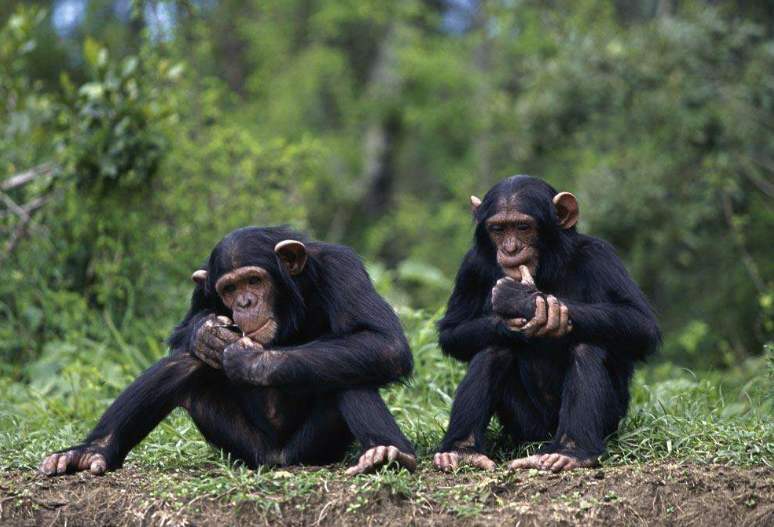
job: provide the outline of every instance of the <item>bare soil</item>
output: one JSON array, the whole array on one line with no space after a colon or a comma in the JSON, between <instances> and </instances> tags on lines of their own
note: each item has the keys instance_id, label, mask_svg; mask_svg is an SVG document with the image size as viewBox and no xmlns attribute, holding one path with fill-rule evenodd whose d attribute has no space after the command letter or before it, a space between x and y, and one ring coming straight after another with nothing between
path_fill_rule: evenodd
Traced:
<instances>
[{"instance_id":1,"label":"bare soil","mask_svg":"<svg viewBox=\"0 0 774 527\"><path fill-rule=\"evenodd\" d=\"M622 466L560 474L488 475L471 471L450 476L423 468L413 478L419 483L406 492L376 486L374 492L365 492L348 479L336 477L301 495L276 497L276 506L266 507L267 495L252 500L250 494L177 498L158 492L160 474L129 467L99 478L84 474L48 479L29 471L0 472L0 525L239 525L270 524L297 525L595 525L650 525L774 526L774 469L767 467L744 468L714 465L664 464L650 466ZM168 487L187 476L182 473L164 473Z\"/></svg>"}]
</instances>

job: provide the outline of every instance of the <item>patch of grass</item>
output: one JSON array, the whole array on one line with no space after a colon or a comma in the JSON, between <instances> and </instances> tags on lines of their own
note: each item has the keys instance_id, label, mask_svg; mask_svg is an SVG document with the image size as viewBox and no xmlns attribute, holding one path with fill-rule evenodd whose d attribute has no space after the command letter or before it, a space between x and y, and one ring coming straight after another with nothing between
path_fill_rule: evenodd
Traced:
<instances>
[{"instance_id":1,"label":"patch of grass","mask_svg":"<svg viewBox=\"0 0 774 527\"><path fill-rule=\"evenodd\" d=\"M303 511L306 498L331 486L347 489L346 511L355 513L380 500L407 500L420 509L423 503L441 504L444 512L460 517L475 516L498 501L498 489L520 480L546 477L536 471L513 475L501 469L490 475L461 468L460 477L439 482L429 459L441 438L457 383L464 373L464 366L442 356L436 344L435 317L412 311L402 311L402 316L415 354L416 370L413 381L384 391L385 398L405 433L415 442L420 457L419 472L383 470L377 474L348 479L343 476L343 464L315 470L301 468L246 470L206 444L183 410L177 410L128 456L126 466L155 475L146 482L148 498L188 504L205 498L233 505L244 503L267 513L278 513L286 506ZM764 356L729 372L700 375L669 365L644 367L635 377L629 414L603 460L605 466L681 461L746 465L774 465L774 435L770 376ZM4 471L35 468L45 454L79 442L115 396L138 370L121 366L115 343L101 343L101 363L91 362L87 353L70 355L68 363L60 364L49 382L20 383L0 380L0 465ZM515 446L497 437L498 426L492 423L495 456L502 461L533 449L537 445ZM615 492L592 501L570 494L565 498L577 510L617 500ZM349 462L357 455L354 447Z\"/></svg>"}]
</instances>

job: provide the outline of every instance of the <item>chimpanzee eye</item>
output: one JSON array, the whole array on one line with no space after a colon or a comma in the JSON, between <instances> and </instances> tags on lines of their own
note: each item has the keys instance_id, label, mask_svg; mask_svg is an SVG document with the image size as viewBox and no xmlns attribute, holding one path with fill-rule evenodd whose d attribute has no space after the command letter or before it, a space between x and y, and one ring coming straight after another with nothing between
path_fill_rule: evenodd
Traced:
<instances>
[{"instance_id":1,"label":"chimpanzee eye","mask_svg":"<svg viewBox=\"0 0 774 527\"><path fill-rule=\"evenodd\" d=\"M502 226L498 224L494 224L489 227L490 232L500 233L501 232L504 230Z\"/></svg>"},{"instance_id":2,"label":"chimpanzee eye","mask_svg":"<svg viewBox=\"0 0 774 527\"><path fill-rule=\"evenodd\" d=\"M530 225L526 223L520 223L516 226L519 231L526 231L530 229Z\"/></svg>"},{"instance_id":3,"label":"chimpanzee eye","mask_svg":"<svg viewBox=\"0 0 774 527\"><path fill-rule=\"evenodd\" d=\"M225 293L232 293L236 291L236 286L233 284L229 284L223 287L224 294Z\"/></svg>"},{"instance_id":4,"label":"chimpanzee eye","mask_svg":"<svg viewBox=\"0 0 774 527\"><path fill-rule=\"evenodd\" d=\"M255 285L260 283L260 278L255 276L253 276L248 279L248 283L252 285Z\"/></svg>"}]
</instances>

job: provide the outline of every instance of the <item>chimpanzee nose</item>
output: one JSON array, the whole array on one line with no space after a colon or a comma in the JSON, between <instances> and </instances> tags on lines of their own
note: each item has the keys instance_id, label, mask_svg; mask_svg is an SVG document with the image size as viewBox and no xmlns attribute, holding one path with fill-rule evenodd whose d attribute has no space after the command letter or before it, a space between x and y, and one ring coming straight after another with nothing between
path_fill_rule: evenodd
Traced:
<instances>
[{"instance_id":1,"label":"chimpanzee nose","mask_svg":"<svg viewBox=\"0 0 774 527\"><path fill-rule=\"evenodd\" d=\"M243 309L251 306L253 302L251 297L247 295L242 295L238 297L236 302L238 307Z\"/></svg>"},{"instance_id":2,"label":"chimpanzee nose","mask_svg":"<svg viewBox=\"0 0 774 527\"><path fill-rule=\"evenodd\" d=\"M517 251L518 245L515 240L511 239L507 239L504 244L504 248L507 253L513 253Z\"/></svg>"}]
</instances>

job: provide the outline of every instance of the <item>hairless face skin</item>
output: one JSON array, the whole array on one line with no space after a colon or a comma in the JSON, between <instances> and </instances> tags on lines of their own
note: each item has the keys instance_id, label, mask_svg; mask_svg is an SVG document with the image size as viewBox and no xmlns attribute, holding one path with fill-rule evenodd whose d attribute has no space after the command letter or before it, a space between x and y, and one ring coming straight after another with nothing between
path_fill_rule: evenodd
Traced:
<instances>
[{"instance_id":1,"label":"hairless face skin","mask_svg":"<svg viewBox=\"0 0 774 527\"><path fill-rule=\"evenodd\" d=\"M519 211L515 197L509 199L503 199L498 207L498 212L486 220L486 228L491 240L497 249L497 262L507 276L519 281L522 277L519 267L526 266L533 275L536 271L539 255L538 250L535 245L537 240L537 227L535 219L527 214Z\"/></svg>"},{"instance_id":2,"label":"hairless face skin","mask_svg":"<svg viewBox=\"0 0 774 527\"><path fill-rule=\"evenodd\" d=\"M255 342L264 345L270 342L275 336L277 329L277 324L273 310L273 292L274 288L269 273L263 268L256 266L249 266L236 269L222 276L215 285L217 291L226 307L232 310L232 318L243 334Z\"/></svg>"}]
</instances>

